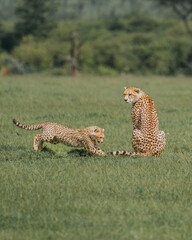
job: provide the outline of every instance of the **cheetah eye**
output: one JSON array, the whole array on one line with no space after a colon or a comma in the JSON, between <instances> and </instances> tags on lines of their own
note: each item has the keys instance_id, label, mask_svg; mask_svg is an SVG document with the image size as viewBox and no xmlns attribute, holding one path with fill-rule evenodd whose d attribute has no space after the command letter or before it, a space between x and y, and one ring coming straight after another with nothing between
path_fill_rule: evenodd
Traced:
<instances>
[{"instance_id":1,"label":"cheetah eye","mask_svg":"<svg viewBox=\"0 0 192 240\"><path fill-rule=\"evenodd\" d=\"M131 96L131 94L128 94L128 96Z\"/></svg>"}]
</instances>

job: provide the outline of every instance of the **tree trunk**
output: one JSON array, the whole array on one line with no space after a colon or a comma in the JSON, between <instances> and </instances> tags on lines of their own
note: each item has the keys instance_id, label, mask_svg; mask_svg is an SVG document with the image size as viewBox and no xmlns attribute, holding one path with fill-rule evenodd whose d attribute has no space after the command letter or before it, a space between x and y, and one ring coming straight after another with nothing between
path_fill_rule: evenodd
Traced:
<instances>
[{"instance_id":1,"label":"tree trunk","mask_svg":"<svg viewBox=\"0 0 192 240\"><path fill-rule=\"evenodd\" d=\"M79 53L78 49L79 51L78 47L79 49L77 42L78 37L78 33L77 32L73 32L71 35L71 40L70 38L71 44L70 52L71 58L71 72L72 76L76 76L78 72L78 53Z\"/></svg>"},{"instance_id":2,"label":"tree trunk","mask_svg":"<svg viewBox=\"0 0 192 240\"><path fill-rule=\"evenodd\" d=\"M187 32L192 38L192 31L189 26L189 23L187 18L184 18L183 21Z\"/></svg>"}]
</instances>

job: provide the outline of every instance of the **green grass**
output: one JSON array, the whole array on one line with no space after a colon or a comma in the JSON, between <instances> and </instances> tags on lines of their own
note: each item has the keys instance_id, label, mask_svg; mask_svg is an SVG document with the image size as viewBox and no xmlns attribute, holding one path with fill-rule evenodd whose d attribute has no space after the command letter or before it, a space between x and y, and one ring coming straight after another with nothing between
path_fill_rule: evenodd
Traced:
<instances>
[{"instance_id":1,"label":"green grass","mask_svg":"<svg viewBox=\"0 0 192 240\"><path fill-rule=\"evenodd\" d=\"M183 77L151 77L125 76L114 78L81 76L76 78L62 77L52 77L45 75L35 75L16 76L0 78L0 104L1 108L0 121L0 240L37 240L41 239L94 240L126 239L155 240L164 239L169 240L191 239L192 201L192 134L192 113L191 109L192 79ZM160 157L136 157L118 156L114 157L86 156L80 156L80 151L60 144L56 145L45 144L45 151L35 153L33 149L33 135L39 131L26 131L18 128L12 124L12 117L26 124L40 123L46 121L53 121L67 125L73 128L83 128L94 124L106 129L104 143L100 145L101 149L106 152L114 150L131 150L132 123L130 114L131 106L124 103L122 94L124 86L137 86L150 95L154 99L160 122L160 129L166 131L167 145L165 150Z\"/></svg>"}]
</instances>

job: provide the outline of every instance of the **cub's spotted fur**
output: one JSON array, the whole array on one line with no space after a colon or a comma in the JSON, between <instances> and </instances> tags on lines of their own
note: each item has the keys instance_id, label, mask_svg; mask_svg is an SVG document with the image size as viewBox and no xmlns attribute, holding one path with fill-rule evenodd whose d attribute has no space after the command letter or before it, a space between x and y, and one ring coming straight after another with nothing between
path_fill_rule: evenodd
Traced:
<instances>
[{"instance_id":1,"label":"cub's spotted fur","mask_svg":"<svg viewBox=\"0 0 192 240\"><path fill-rule=\"evenodd\" d=\"M20 123L14 119L13 118L13 123L17 126L24 129L29 130L37 130L42 128L42 130L43 130L41 134L36 134L34 137L33 147L35 151L40 150L42 150L43 142L47 142L55 144L60 143L60 142L72 147L84 147L89 153L97 155L105 155L105 154L102 150L98 148L96 142L101 143L103 142L104 136L104 129L102 129L96 126L94 126L82 129L73 129L63 125L57 123L51 122L45 122L41 124L31 125L25 125ZM39 145L38 147L38 143L39 141Z\"/></svg>"},{"instance_id":2,"label":"cub's spotted fur","mask_svg":"<svg viewBox=\"0 0 192 240\"><path fill-rule=\"evenodd\" d=\"M132 104L132 113L131 111L133 126L132 145L135 151L136 152L119 151L115 151L110 154L115 155L139 155L148 156L152 155L155 156L159 156L164 149L166 144L165 133L159 130L159 123L157 113L155 109L153 100L141 90L137 88L133 87L129 88L125 87L124 94L124 102Z\"/></svg>"}]
</instances>

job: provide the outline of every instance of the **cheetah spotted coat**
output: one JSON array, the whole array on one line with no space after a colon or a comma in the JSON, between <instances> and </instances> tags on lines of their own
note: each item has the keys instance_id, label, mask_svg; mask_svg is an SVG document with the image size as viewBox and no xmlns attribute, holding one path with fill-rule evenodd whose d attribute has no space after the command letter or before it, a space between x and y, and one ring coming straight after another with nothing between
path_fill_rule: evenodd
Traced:
<instances>
[{"instance_id":1,"label":"cheetah spotted coat","mask_svg":"<svg viewBox=\"0 0 192 240\"><path fill-rule=\"evenodd\" d=\"M155 109L153 100L149 96L139 89L134 87L125 88L124 95L124 99L126 103L132 103L132 110L131 112L133 125L132 144L135 151L134 152L120 151L115 151L110 154L115 155L128 155L159 156L164 149L166 144L165 133L159 130L159 123L157 113Z\"/></svg>"},{"instance_id":2,"label":"cheetah spotted coat","mask_svg":"<svg viewBox=\"0 0 192 240\"><path fill-rule=\"evenodd\" d=\"M17 126L24 129L29 130L37 130L42 128L42 130L43 130L41 134L36 134L34 137L33 147L35 151L40 150L42 150L43 142L47 142L55 144L59 143L63 143L68 146L75 147L84 147L89 153L97 155L105 155L105 154L102 150L98 148L97 143L97 142L101 143L103 142L104 134L104 129L102 129L96 126L89 127L84 129L73 129L58 123L50 122L45 122L41 124L31 125L25 125L18 122L17 120L13 119L13 123ZM39 145L38 147L38 143L39 141Z\"/></svg>"}]
</instances>

